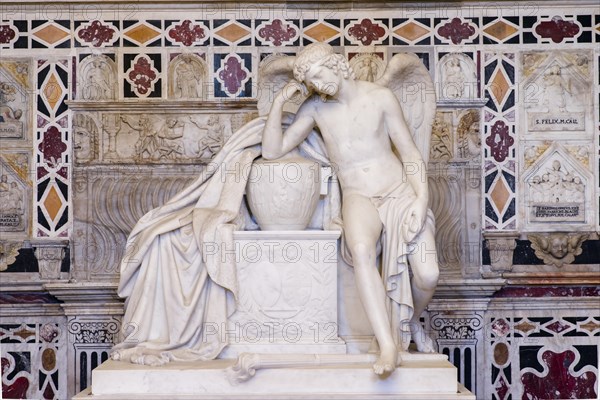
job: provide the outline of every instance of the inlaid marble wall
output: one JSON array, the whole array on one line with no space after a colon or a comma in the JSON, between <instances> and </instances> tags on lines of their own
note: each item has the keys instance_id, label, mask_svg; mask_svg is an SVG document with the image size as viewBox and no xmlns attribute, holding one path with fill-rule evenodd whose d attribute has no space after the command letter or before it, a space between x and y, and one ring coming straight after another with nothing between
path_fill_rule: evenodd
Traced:
<instances>
[{"instance_id":1,"label":"inlaid marble wall","mask_svg":"<svg viewBox=\"0 0 600 400\"><path fill-rule=\"evenodd\" d=\"M435 79L438 108L431 146L429 176L442 274L440 288L423 321L440 348L459 369L459 380L480 397L504 400L511 398L594 398L598 391L598 369L600 242L600 186L599 171L600 137L600 10L595 2L539 4L528 2L453 5L385 3L364 6L327 2L308 4L178 4L159 1L152 4L117 2L112 3L27 5L5 1L0 7L0 327L3 393L18 398L65 398L89 385L91 370L106 358L115 333L119 331L122 304L115 294L124 241L137 218L181 189L203 169L235 130L254 116L256 103L272 92L260 79L260 64L272 54L295 54L302 46L319 41L330 43L349 60L359 79L376 81L394 53L416 52ZM52 325L62 333L48 342L43 335ZM550 378L555 385L551 390L542 384Z\"/></svg>"}]
</instances>

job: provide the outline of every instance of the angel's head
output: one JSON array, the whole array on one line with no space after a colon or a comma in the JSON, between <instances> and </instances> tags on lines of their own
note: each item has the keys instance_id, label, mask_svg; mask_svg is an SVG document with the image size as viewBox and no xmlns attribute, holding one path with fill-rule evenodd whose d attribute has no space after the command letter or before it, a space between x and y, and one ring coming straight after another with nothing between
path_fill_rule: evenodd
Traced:
<instances>
[{"instance_id":1,"label":"angel's head","mask_svg":"<svg viewBox=\"0 0 600 400\"><path fill-rule=\"evenodd\" d=\"M327 95L335 95L339 89L341 79L355 79L355 74L344 56L335 53L333 49L330 45L323 43L313 43L304 48L297 56L294 62L293 72L295 79L306 84L311 89Z\"/></svg>"}]
</instances>

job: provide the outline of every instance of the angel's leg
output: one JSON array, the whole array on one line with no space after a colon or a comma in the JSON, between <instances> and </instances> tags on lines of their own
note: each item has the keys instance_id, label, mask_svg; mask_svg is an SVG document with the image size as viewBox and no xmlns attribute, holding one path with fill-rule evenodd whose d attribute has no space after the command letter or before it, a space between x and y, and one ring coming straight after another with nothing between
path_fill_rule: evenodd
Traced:
<instances>
[{"instance_id":1,"label":"angel's leg","mask_svg":"<svg viewBox=\"0 0 600 400\"><path fill-rule=\"evenodd\" d=\"M378 271L376 263L376 244L382 229L382 224L378 213L369 199L363 196L354 194L349 196L344 196L342 212L343 216L345 240L352 256L356 283L360 298L381 349L380 357L373 366L375 373L380 374L388 374L395 369L397 362L397 348L392 336L389 319L386 308L386 295L382 279Z\"/></svg>"},{"instance_id":2,"label":"angel's leg","mask_svg":"<svg viewBox=\"0 0 600 400\"><path fill-rule=\"evenodd\" d=\"M430 301L435 291L437 285L439 274L439 269L437 259L437 252L435 244L434 232L430 225L426 224L423 231L414 241L418 244L417 251L409 256L409 261L413 274L413 278L411 283L414 309L414 313L410 325L413 340L417 346L418 350L422 352L434 352L435 350L433 343L429 337L425 334L419 321L420 316Z\"/></svg>"}]
</instances>

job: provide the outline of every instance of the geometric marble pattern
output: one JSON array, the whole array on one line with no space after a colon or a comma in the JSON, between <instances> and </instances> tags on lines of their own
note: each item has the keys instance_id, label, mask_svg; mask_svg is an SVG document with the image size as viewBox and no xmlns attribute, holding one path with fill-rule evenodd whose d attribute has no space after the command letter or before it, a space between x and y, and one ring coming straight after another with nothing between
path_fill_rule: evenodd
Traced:
<instances>
[{"instance_id":1,"label":"geometric marble pattern","mask_svg":"<svg viewBox=\"0 0 600 400\"><path fill-rule=\"evenodd\" d=\"M158 37L161 33L158 29L148 24L141 22L128 29L123 33L123 37L124 37L141 46L153 40Z\"/></svg>"},{"instance_id":2,"label":"geometric marble pattern","mask_svg":"<svg viewBox=\"0 0 600 400\"><path fill-rule=\"evenodd\" d=\"M515 90L515 53L482 52L483 60L481 74L484 79L484 95L488 100L484 109L484 140L482 140L484 157L485 173L484 180L487 182L485 186L484 201L483 225L486 230L517 230L516 195L516 150L515 113L516 109Z\"/></svg>"}]
</instances>

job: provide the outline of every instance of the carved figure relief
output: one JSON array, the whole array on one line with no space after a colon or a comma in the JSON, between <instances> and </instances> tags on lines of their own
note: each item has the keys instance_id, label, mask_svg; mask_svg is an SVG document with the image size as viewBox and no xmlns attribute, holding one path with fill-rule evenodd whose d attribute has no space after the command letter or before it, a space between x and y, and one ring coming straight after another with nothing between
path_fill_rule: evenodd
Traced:
<instances>
[{"instance_id":1,"label":"carved figure relief","mask_svg":"<svg viewBox=\"0 0 600 400\"><path fill-rule=\"evenodd\" d=\"M3 59L0 63L0 139L26 139L30 117L30 94L32 90L30 66L29 60L17 59Z\"/></svg>"},{"instance_id":2,"label":"carved figure relief","mask_svg":"<svg viewBox=\"0 0 600 400\"><path fill-rule=\"evenodd\" d=\"M203 127L190 118L190 121L196 125L200 130L205 132L205 134L199 141L197 154L204 159L210 159L220 150L224 142L226 126L221 120L221 116L217 114L213 114L209 116L205 127Z\"/></svg>"},{"instance_id":3,"label":"carved figure relief","mask_svg":"<svg viewBox=\"0 0 600 400\"><path fill-rule=\"evenodd\" d=\"M89 114L75 113L73 117L73 124L74 136L73 134L75 161L78 163L86 163L96 158L97 148L98 127L94 118Z\"/></svg>"},{"instance_id":4,"label":"carved figure relief","mask_svg":"<svg viewBox=\"0 0 600 400\"><path fill-rule=\"evenodd\" d=\"M90 55L84 59L79 65L78 77L80 77L78 88L78 98L82 100L96 101L115 100L117 87L116 80L116 66L113 60L104 55Z\"/></svg>"},{"instance_id":5,"label":"carved figure relief","mask_svg":"<svg viewBox=\"0 0 600 400\"><path fill-rule=\"evenodd\" d=\"M523 55L522 74L523 72L524 107L526 111L526 124L529 132L553 132L560 133L564 131L584 132L588 130L586 120L592 116L590 88L593 84L589 69L589 56L585 51L577 52L555 51L550 53L531 52Z\"/></svg>"},{"instance_id":6,"label":"carved figure relief","mask_svg":"<svg viewBox=\"0 0 600 400\"><path fill-rule=\"evenodd\" d=\"M480 119L479 111L475 109L467 110L460 117L457 129L459 156L460 158L477 160L481 153Z\"/></svg>"},{"instance_id":7,"label":"carved figure relief","mask_svg":"<svg viewBox=\"0 0 600 400\"><path fill-rule=\"evenodd\" d=\"M539 145L526 146L524 153L525 168L528 168L535 163L535 162L546 150L550 146L543 144Z\"/></svg>"},{"instance_id":8,"label":"carved figure relief","mask_svg":"<svg viewBox=\"0 0 600 400\"><path fill-rule=\"evenodd\" d=\"M156 115L142 114L123 114L107 113L102 115L102 139L103 159L107 161L118 160L122 162L148 163L173 162L208 162L220 149L224 142L224 138L231 135L231 122L228 115L209 114L195 115L173 114L160 114Z\"/></svg>"},{"instance_id":9,"label":"carved figure relief","mask_svg":"<svg viewBox=\"0 0 600 400\"><path fill-rule=\"evenodd\" d=\"M442 57L438 64L439 87L438 94L441 99L452 100L477 98L477 77L475 64L471 58L464 54L460 53L451 53Z\"/></svg>"},{"instance_id":10,"label":"carved figure relief","mask_svg":"<svg viewBox=\"0 0 600 400\"><path fill-rule=\"evenodd\" d=\"M582 251L581 244L588 239L589 234L577 234L557 233L545 234L531 234L527 236L531 242L531 246L535 251L535 255L545 263L559 268L566 264L572 263L577 255L581 255Z\"/></svg>"},{"instance_id":11,"label":"carved figure relief","mask_svg":"<svg viewBox=\"0 0 600 400\"><path fill-rule=\"evenodd\" d=\"M351 59L349 63L355 73L357 79L365 81L374 82L382 76L385 70L385 63L377 54L371 53L365 53L363 54L358 54Z\"/></svg>"},{"instance_id":12,"label":"carved figure relief","mask_svg":"<svg viewBox=\"0 0 600 400\"><path fill-rule=\"evenodd\" d=\"M430 154L431 160L442 161L450 160L453 156L453 140L452 113L448 112L438 112L432 126L432 135L430 149Z\"/></svg>"},{"instance_id":13,"label":"carved figure relief","mask_svg":"<svg viewBox=\"0 0 600 400\"><path fill-rule=\"evenodd\" d=\"M200 56L193 54L183 54L175 57L169 64L169 88L168 92L170 98L179 99L197 99L205 97L204 88L208 78L208 69L205 61Z\"/></svg>"}]
</instances>

